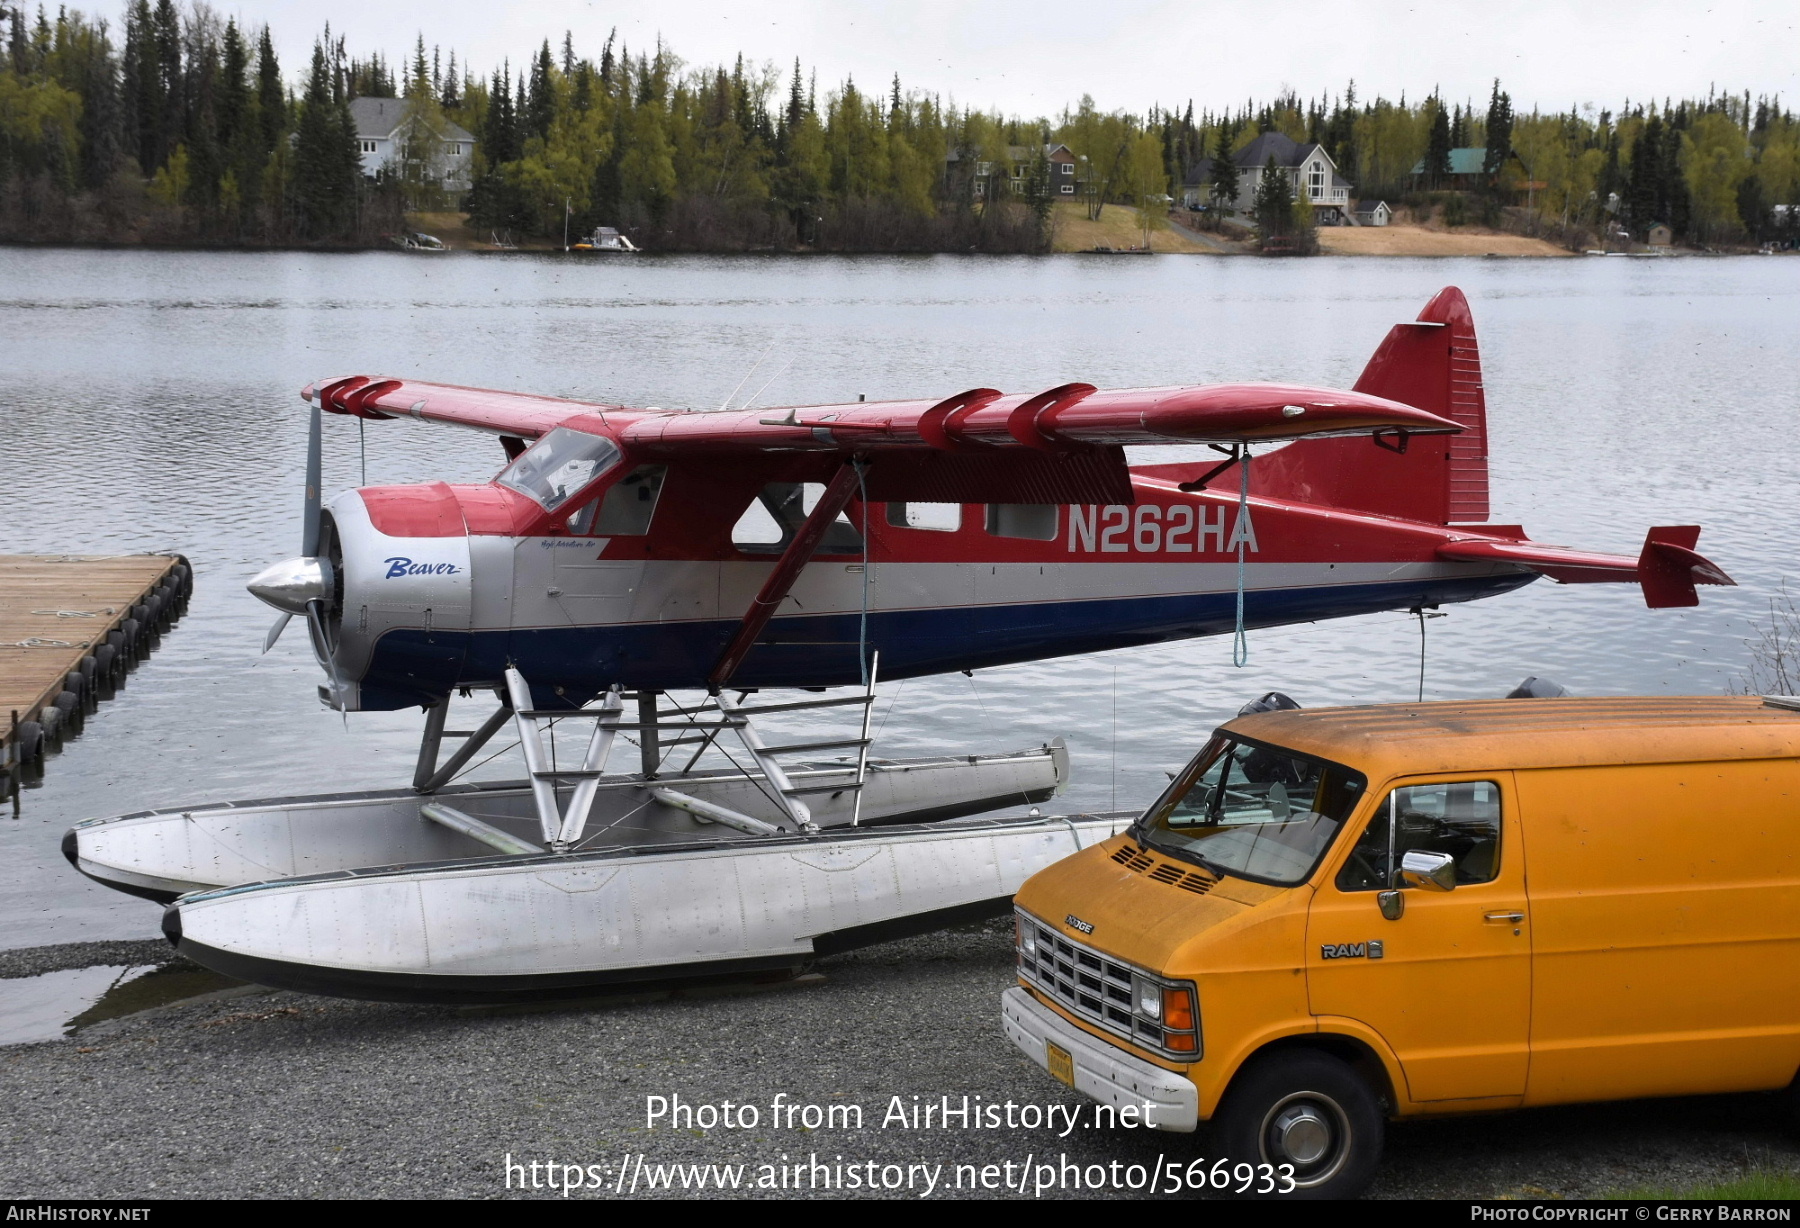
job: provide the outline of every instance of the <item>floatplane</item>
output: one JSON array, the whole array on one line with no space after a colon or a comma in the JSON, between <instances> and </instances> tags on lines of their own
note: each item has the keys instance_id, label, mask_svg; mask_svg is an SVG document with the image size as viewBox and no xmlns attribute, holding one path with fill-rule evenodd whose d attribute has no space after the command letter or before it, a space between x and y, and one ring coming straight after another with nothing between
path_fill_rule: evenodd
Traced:
<instances>
[{"instance_id":1,"label":"floatplane","mask_svg":"<svg viewBox=\"0 0 1800 1228\"><path fill-rule=\"evenodd\" d=\"M1537 580L1637 583L1650 608L1696 604L1696 585L1732 582L1696 550L1697 527L1652 527L1636 558L1550 546L1488 519L1486 408L1475 331L1464 295L1450 287L1387 335L1352 390L1256 384L1105 390L1077 382L1026 395L978 387L942 399L697 412L643 409L362 375L312 384L302 554L255 577L250 590L281 612L268 640L302 617L325 675L321 699L344 713L422 708L425 728L411 789L182 808L87 821L67 834L64 852L85 875L165 904L164 932L188 957L233 977L345 996L454 1002L587 994L614 982L791 971L822 954L1003 912L1026 875L1123 828L1132 816L1016 814L1060 789L1069 768L1060 744L989 755L883 760L869 754L875 683L1286 624L1492 598ZM491 482L370 487L319 498L322 414L379 422L402 417L496 434L507 460ZM518 742L526 775L508 783L458 781L477 753L505 728ZM1214 462L1127 466L1125 446L1211 444ZM849 727L834 735L770 740L769 723L836 710ZM451 697L492 696L496 705L472 730L447 728ZM620 741L637 743L638 771L608 770Z\"/></svg>"}]
</instances>

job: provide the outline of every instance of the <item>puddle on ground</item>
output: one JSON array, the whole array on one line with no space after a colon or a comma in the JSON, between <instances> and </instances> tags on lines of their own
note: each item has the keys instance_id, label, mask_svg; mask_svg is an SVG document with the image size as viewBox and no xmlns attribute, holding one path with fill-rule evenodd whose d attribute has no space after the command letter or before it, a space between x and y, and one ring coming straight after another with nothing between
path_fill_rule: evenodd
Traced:
<instances>
[{"instance_id":1,"label":"puddle on ground","mask_svg":"<svg viewBox=\"0 0 1800 1228\"><path fill-rule=\"evenodd\" d=\"M47 973L35 977L0 979L0 1045L32 1043L61 1038L93 1024L130 1015L228 989L239 988L243 983L191 965L98 966Z\"/></svg>"}]
</instances>

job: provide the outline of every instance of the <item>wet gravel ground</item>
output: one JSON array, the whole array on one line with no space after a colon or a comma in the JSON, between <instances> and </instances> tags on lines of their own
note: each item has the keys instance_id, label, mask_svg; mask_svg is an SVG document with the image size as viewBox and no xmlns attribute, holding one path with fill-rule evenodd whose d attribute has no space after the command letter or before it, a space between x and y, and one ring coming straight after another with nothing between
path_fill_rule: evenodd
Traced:
<instances>
[{"instance_id":1,"label":"wet gravel ground","mask_svg":"<svg viewBox=\"0 0 1800 1228\"><path fill-rule=\"evenodd\" d=\"M259 990L94 1024L63 1040L0 1050L0 1197L506 1196L510 1155L514 1196L558 1196L518 1187L546 1179L543 1164L585 1166L575 1197L685 1193L647 1188L656 1164L747 1165L745 1194L770 1165L819 1157L835 1180L853 1163L866 1178L912 1179L914 1196L925 1194L924 1166L942 1165L932 1197L1009 1196L1006 1190L971 1189L986 1165L1029 1164L1149 1165L1206 1156L1206 1138L1110 1128L1045 1129L913 1129L882 1121L889 1108L981 1096L982 1104L1088 1107L1014 1052L999 1031L997 997L1011 981L1010 928L993 925L900 942L822 961L818 976L781 987L645 995L550 1009L457 1009L350 1002ZM1736 1096L1538 1111L1394 1126L1373 1197L1590 1197L1608 1190L1731 1178L1753 1168L1800 1173L1800 1144L1784 1132L1770 1097ZM20 976L91 963L142 963L156 944L88 944L0 954L0 975ZM753 1128L646 1128L646 1098L756 1106L761 1119ZM787 1105L838 1106L839 1126L775 1123L770 1106L783 1094ZM862 1108L863 1129L842 1126L849 1105Z\"/></svg>"}]
</instances>

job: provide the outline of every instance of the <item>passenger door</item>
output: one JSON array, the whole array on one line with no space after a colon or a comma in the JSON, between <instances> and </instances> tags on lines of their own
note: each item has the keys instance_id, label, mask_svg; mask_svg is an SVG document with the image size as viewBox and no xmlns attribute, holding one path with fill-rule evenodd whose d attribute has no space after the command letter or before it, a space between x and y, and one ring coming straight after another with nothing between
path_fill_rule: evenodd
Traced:
<instances>
[{"instance_id":1,"label":"passenger door","mask_svg":"<svg viewBox=\"0 0 1800 1228\"><path fill-rule=\"evenodd\" d=\"M1411 1099L1419 1102L1523 1096L1528 1072L1531 993L1531 934L1519 822L1510 772L1398 782L1334 861L1334 870L1313 898L1308 921L1308 988L1312 1014L1357 1020L1380 1034L1400 1060ZM1448 892L1399 886L1399 868L1406 851L1446 852L1455 859L1456 883ZM1386 891L1396 891L1403 909L1395 920L1385 918L1379 897Z\"/></svg>"}]
</instances>

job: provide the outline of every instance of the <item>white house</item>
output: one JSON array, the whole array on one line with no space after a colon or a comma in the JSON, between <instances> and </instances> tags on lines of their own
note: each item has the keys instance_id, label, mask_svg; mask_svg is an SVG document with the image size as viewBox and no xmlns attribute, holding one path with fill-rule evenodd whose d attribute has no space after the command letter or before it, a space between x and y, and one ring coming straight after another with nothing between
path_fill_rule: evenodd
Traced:
<instances>
[{"instance_id":1,"label":"white house","mask_svg":"<svg viewBox=\"0 0 1800 1228\"><path fill-rule=\"evenodd\" d=\"M991 183L1003 177L1009 180L1008 189L1016 195L1025 193L1030 187L1027 177L1034 160L1042 156L1042 173L1048 178L1040 185L1050 196L1074 196L1078 193L1077 160L1066 145L1046 143L1041 146L1007 146L1006 163L976 160L970 184L972 196L979 201L987 198ZM953 169L962 159L958 151L952 149L946 157L946 164Z\"/></svg>"},{"instance_id":2,"label":"white house","mask_svg":"<svg viewBox=\"0 0 1800 1228\"><path fill-rule=\"evenodd\" d=\"M474 135L445 119L440 131L421 130L414 134L411 102L407 99L360 97L350 102L364 175L372 179L384 170L397 175L403 172L402 162L411 147L424 151L411 156L423 156L428 162L421 177L451 192L465 192L471 187L471 166L475 143Z\"/></svg>"},{"instance_id":3,"label":"white house","mask_svg":"<svg viewBox=\"0 0 1800 1228\"><path fill-rule=\"evenodd\" d=\"M1296 197L1308 200L1314 208L1316 220L1324 225L1341 223L1349 209L1351 185L1341 175L1322 144L1301 144L1276 131L1261 134L1232 157L1238 171L1238 196L1229 208L1239 212L1249 212L1272 156L1276 169L1286 175ZM1183 201L1192 208L1209 202L1213 160L1208 158L1197 161L1183 178Z\"/></svg>"},{"instance_id":4,"label":"white house","mask_svg":"<svg viewBox=\"0 0 1800 1228\"><path fill-rule=\"evenodd\" d=\"M1355 209L1355 218L1358 225L1380 227L1389 225L1391 218L1391 210L1383 200L1369 201L1364 200L1358 203Z\"/></svg>"}]
</instances>

